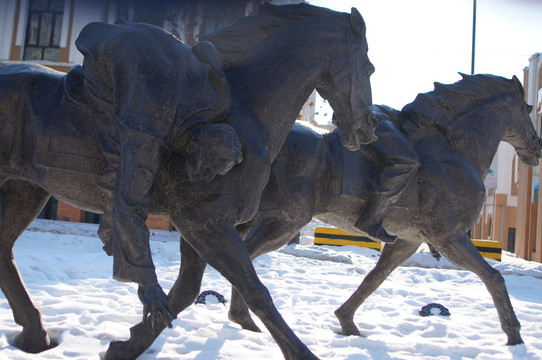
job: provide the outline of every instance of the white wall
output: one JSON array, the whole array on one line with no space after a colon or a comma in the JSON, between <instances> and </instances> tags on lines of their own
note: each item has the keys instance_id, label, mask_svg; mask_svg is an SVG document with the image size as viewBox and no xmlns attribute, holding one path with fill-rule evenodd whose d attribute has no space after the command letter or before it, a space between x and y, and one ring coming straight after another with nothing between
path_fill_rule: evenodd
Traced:
<instances>
[{"instance_id":1,"label":"white wall","mask_svg":"<svg viewBox=\"0 0 542 360\"><path fill-rule=\"evenodd\" d=\"M100 21L104 21L103 17L105 13L105 6L104 1L96 1L76 0L74 3L74 13L71 38L71 45L69 55L69 62L75 64L81 64L83 60L83 56L77 49L74 44L80 32L85 25L91 22Z\"/></svg>"},{"instance_id":2,"label":"white wall","mask_svg":"<svg viewBox=\"0 0 542 360\"><path fill-rule=\"evenodd\" d=\"M497 153L497 159L498 165L497 184L496 193L511 195L512 179L512 175L513 171L512 166L514 158L516 153L514 149L509 143L501 142L498 148Z\"/></svg>"},{"instance_id":3,"label":"white wall","mask_svg":"<svg viewBox=\"0 0 542 360\"><path fill-rule=\"evenodd\" d=\"M9 59L12 42L13 30L15 18L16 6L16 2L8 0L0 0L0 61Z\"/></svg>"},{"instance_id":4,"label":"white wall","mask_svg":"<svg viewBox=\"0 0 542 360\"><path fill-rule=\"evenodd\" d=\"M496 193L508 195L508 203L512 206L517 203L516 197L511 197L511 191L512 183L517 180L512 178L513 171L512 166L516 157L516 167L519 160L513 147L507 143L501 142L498 149L496 157L498 164L497 184ZM529 61L528 84L525 90L528 94L527 103L534 106L537 104L538 89L542 86L539 82L539 74L542 69L542 53L536 53L530 57ZM531 118L535 127L540 134L541 127L540 120L533 111ZM540 171L539 165L533 169L533 176L538 178Z\"/></svg>"}]
</instances>

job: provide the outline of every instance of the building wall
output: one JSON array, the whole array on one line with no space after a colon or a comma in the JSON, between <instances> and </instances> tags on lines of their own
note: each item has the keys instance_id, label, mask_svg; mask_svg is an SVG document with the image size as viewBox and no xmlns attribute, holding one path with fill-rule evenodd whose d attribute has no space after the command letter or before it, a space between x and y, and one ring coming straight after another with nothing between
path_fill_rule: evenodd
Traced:
<instances>
[{"instance_id":1,"label":"building wall","mask_svg":"<svg viewBox=\"0 0 542 360\"><path fill-rule=\"evenodd\" d=\"M542 262L542 203L539 199L538 191L540 172L540 166L534 167L527 166L521 162L510 145L504 143L499 147L498 158L498 184L496 190L488 191L488 195L478 223L472 229L473 238L500 240L503 244L503 249L512 251L521 258ZM537 114L536 107L540 106L538 93L542 86L542 53L537 53L530 57L528 66L524 71L524 77L525 99L528 104L535 106L535 110L530 114L533 125L540 135L541 129L541 120L542 114ZM515 234L514 239L509 239L509 234Z\"/></svg>"},{"instance_id":2,"label":"building wall","mask_svg":"<svg viewBox=\"0 0 542 360\"><path fill-rule=\"evenodd\" d=\"M109 6L109 2L104 0L98 0L90 2L83 0L65 0L60 43L60 61L30 61L37 63L62 71L66 71L74 65L82 63L83 57L76 49L74 42L82 28L89 22L98 21L106 21L106 5ZM22 58L27 28L28 12L29 0L0 0L0 22L0 29L2 29L2 34L0 37L0 65L23 62Z\"/></svg>"},{"instance_id":3,"label":"building wall","mask_svg":"<svg viewBox=\"0 0 542 360\"><path fill-rule=\"evenodd\" d=\"M518 208L522 210L520 214L526 217L517 220L521 223L517 233L519 233L516 245L516 254L525 259L542 262L542 203L535 194L536 187L539 181L539 166L535 168L527 168L527 166L520 164L519 180L520 186L520 196L518 202ZM538 94L542 86L542 53L537 53L530 57L529 62L529 66L525 70L525 81L526 99L528 103L534 105L535 109L531 114L532 121L539 134L541 129L541 120L542 114L536 112L536 108L539 103L539 98Z\"/></svg>"}]
</instances>

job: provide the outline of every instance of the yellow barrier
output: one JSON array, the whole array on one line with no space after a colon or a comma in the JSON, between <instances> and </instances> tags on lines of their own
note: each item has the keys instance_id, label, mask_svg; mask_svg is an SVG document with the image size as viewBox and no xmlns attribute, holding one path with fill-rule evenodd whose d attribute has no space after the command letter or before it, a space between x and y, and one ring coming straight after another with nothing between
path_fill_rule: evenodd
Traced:
<instances>
[{"instance_id":1,"label":"yellow barrier","mask_svg":"<svg viewBox=\"0 0 542 360\"><path fill-rule=\"evenodd\" d=\"M381 243L370 239L364 236L356 235L334 228L315 227L314 245L337 245L341 246L350 245L371 248L376 250L381 251Z\"/></svg>"},{"instance_id":2,"label":"yellow barrier","mask_svg":"<svg viewBox=\"0 0 542 360\"><path fill-rule=\"evenodd\" d=\"M349 233L338 229L333 228L315 227L314 244L317 245L329 245L342 246L349 245L374 249L380 251L382 245L380 242L374 241L366 237ZM482 256L500 261L501 261L502 251L502 245L500 242L491 240L471 240Z\"/></svg>"},{"instance_id":3,"label":"yellow barrier","mask_svg":"<svg viewBox=\"0 0 542 360\"><path fill-rule=\"evenodd\" d=\"M489 240L484 240L472 239L473 244L475 245L482 256L500 261L501 261L502 251L502 245L499 241Z\"/></svg>"}]
</instances>

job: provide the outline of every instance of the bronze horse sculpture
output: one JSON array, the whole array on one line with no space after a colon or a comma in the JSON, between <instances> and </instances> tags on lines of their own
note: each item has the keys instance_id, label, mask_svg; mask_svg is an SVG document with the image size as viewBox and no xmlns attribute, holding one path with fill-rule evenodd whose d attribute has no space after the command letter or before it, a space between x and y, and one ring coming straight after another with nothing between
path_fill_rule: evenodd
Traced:
<instances>
[{"instance_id":1,"label":"bronze horse sculpture","mask_svg":"<svg viewBox=\"0 0 542 360\"><path fill-rule=\"evenodd\" d=\"M420 167L389 216L384 219L385 225L400 238L395 244L386 244L376 265L349 299L335 311L344 335L361 335L353 320L356 311L368 296L377 289L393 270L413 255L423 241L431 244L449 260L461 268L472 271L482 279L492 297L500 319L502 329L508 338L508 345L521 344L520 325L515 315L501 274L485 261L474 246L466 233L477 221L485 196L483 181L501 139L513 145L522 161L527 165L536 166L541 156L542 141L537 135L529 117L532 107L525 104L523 88L515 76L512 80L489 75L464 76L463 80L451 85L436 84L436 90L419 96L401 111L374 105L380 124L376 132L379 137L387 127L397 127L412 145L419 157ZM375 156L370 144L353 153L345 152L335 132L321 135L305 126L296 125L290 133L283 148L273 163L270 181L263 192L259 210L251 222L240 226L239 231L246 236L245 245L252 259L286 245L313 217L344 230L364 235L354 226L371 193L371 182L375 180L382 168L382 160ZM237 291L233 289L229 317L244 328L259 331ZM443 132L444 128L420 126L421 117L431 118L445 115L453 123L451 138L466 136L461 142L449 144ZM342 185L349 181L357 181L359 193L346 195Z\"/></svg>"},{"instance_id":2,"label":"bronze horse sculpture","mask_svg":"<svg viewBox=\"0 0 542 360\"><path fill-rule=\"evenodd\" d=\"M174 152L162 167L153 186L153 196L150 213L169 214L172 222L185 238L180 276L167 296L177 314L196 300L205 266L199 264L209 263L231 282L254 313L259 316L279 346L286 359L312 359L316 358L291 330L276 309L268 292L257 276L236 226L249 221L258 209L260 196L268 180L272 161L277 155L305 100L315 88L327 99L338 114L336 120L343 144L352 150L376 138L369 78L374 69L368 58L364 22L357 9L347 14L303 4L283 6L262 5L257 15L240 19L237 23L208 37L226 56L225 72L232 96L230 113L225 122L235 129L242 146L243 161L225 174L210 181L188 181L184 149ZM17 271L13 256L13 246L18 237L38 214L51 196L82 209L98 213L103 211L105 195L96 182L105 164L93 131L92 112L88 105L82 79L75 68L70 79L59 73L37 66L0 66L0 285L12 309L15 320L23 329L17 340L18 346L27 352L40 352L49 348L49 339L39 311L30 298ZM149 346L165 327L164 322L155 328L147 321L133 327L129 341L112 342L106 354L105 359L136 358ZM50 164L61 159L55 167Z\"/></svg>"}]
</instances>

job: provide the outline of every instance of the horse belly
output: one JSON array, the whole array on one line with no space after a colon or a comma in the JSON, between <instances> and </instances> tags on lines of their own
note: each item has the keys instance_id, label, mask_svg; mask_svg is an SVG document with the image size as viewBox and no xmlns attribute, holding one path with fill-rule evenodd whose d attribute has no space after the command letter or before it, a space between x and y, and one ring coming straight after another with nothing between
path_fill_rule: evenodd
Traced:
<instances>
[{"instance_id":1,"label":"horse belly","mask_svg":"<svg viewBox=\"0 0 542 360\"><path fill-rule=\"evenodd\" d=\"M460 157L452 154L435 161L426 163L433 166L422 166L420 176L424 179L420 184L420 196L419 215L426 234L456 233L458 231L466 231L477 221L485 195L485 188L482 180L471 163Z\"/></svg>"},{"instance_id":2,"label":"horse belly","mask_svg":"<svg viewBox=\"0 0 542 360\"><path fill-rule=\"evenodd\" d=\"M344 195L339 196L334 196L326 198L324 203L318 200L316 211L314 217L328 224L336 227L348 232L359 235L367 235L361 232L355 225L365 205L366 200Z\"/></svg>"},{"instance_id":3,"label":"horse belly","mask_svg":"<svg viewBox=\"0 0 542 360\"><path fill-rule=\"evenodd\" d=\"M105 191L101 188L97 186L97 177L78 173L70 172L54 169L46 169L36 182L57 199L70 205L86 211L97 213L103 213L104 202L106 197Z\"/></svg>"}]
</instances>

